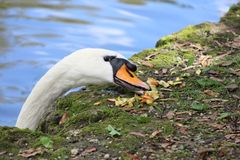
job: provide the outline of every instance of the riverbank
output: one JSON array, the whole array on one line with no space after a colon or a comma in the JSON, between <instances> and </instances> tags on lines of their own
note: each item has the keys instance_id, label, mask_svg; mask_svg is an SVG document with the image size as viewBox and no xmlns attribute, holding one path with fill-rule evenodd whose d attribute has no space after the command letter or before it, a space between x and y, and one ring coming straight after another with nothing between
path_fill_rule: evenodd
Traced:
<instances>
[{"instance_id":1,"label":"riverbank","mask_svg":"<svg viewBox=\"0 0 240 160\"><path fill-rule=\"evenodd\" d=\"M118 87L110 85L98 86L88 86L86 90L74 93L58 100L54 105L54 111L49 115L36 132L7 127L0 127L0 157L4 159L20 159L26 157L53 159L167 159L204 159L208 158L215 159L221 158L226 159L238 159L240 152L240 113L239 109L240 93L240 48L240 3L231 7L230 11L222 18L218 24L206 23L188 27L174 34L164 37L157 42L155 48L145 50L135 55L131 58L139 67L137 74L148 82L152 86L152 91L146 92L143 96L139 96Z\"/></svg>"}]
</instances>

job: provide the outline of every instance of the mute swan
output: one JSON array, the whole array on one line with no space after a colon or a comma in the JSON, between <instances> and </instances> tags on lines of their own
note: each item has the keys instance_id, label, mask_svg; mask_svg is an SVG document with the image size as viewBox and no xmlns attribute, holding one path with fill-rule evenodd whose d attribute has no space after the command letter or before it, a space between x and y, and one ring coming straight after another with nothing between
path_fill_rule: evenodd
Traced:
<instances>
[{"instance_id":1,"label":"mute swan","mask_svg":"<svg viewBox=\"0 0 240 160\"><path fill-rule=\"evenodd\" d=\"M120 54L116 52L108 50L102 49L98 49L88 48L78 50L67 56L60 61L49 70L36 84L32 90L30 94L26 100L21 110L16 123L16 127L21 128L28 128L34 130L38 127L40 120L45 117L51 105L58 97L62 95L70 89L84 85L91 84L98 84L108 82L117 84L121 86L137 92L145 90L149 90L149 86L145 83L136 77L133 72L137 70L136 65L132 63L125 58Z\"/></svg>"}]
</instances>

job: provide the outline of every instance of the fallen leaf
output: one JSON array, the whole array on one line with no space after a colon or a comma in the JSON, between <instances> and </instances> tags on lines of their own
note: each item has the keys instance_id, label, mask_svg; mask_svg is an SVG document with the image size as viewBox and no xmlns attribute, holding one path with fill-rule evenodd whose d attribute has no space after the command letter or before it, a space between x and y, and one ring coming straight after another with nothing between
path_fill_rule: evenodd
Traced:
<instances>
[{"instance_id":1,"label":"fallen leaf","mask_svg":"<svg viewBox=\"0 0 240 160\"><path fill-rule=\"evenodd\" d=\"M153 138L160 134L162 131L161 130L157 130L153 132L150 136L150 138Z\"/></svg>"},{"instance_id":2,"label":"fallen leaf","mask_svg":"<svg viewBox=\"0 0 240 160\"><path fill-rule=\"evenodd\" d=\"M99 106L101 103L101 101L97 101L99 102L95 102L94 105L95 106Z\"/></svg>"},{"instance_id":3,"label":"fallen leaf","mask_svg":"<svg viewBox=\"0 0 240 160\"><path fill-rule=\"evenodd\" d=\"M234 70L230 68L230 73L231 73L237 76L240 76L240 69L238 69Z\"/></svg>"},{"instance_id":4,"label":"fallen leaf","mask_svg":"<svg viewBox=\"0 0 240 160\"><path fill-rule=\"evenodd\" d=\"M164 148L165 149L175 143L173 142L165 142L167 143L162 143L160 144L162 148Z\"/></svg>"},{"instance_id":5,"label":"fallen leaf","mask_svg":"<svg viewBox=\"0 0 240 160\"><path fill-rule=\"evenodd\" d=\"M181 112L177 112L175 113L176 115L187 114L191 116L193 113L194 112L188 111L183 111Z\"/></svg>"},{"instance_id":6,"label":"fallen leaf","mask_svg":"<svg viewBox=\"0 0 240 160\"><path fill-rule=\"evenodd\" d=\"M76 157L79 153L79 149L78 148L75 148L71 149L70 153L71 151L71 156L72 158Z\"/></svg>"},{"instance_id":7,"label":"fallen leaf","mask_svg":"<svg viewBox=\"0 0 240 160\"><path fill-rule=\"evenodd\" d=\"M179 128L178 130L181 134L188 135L188 129L184 127Z\"/></svg>"},{"instance_id":8,"label":"fallen leaf","mask_svg":"<svg viewBox=\"0 0 240 160\"><path fill-rule=\"evenodd\" d=\"M160 85L164 87L167 88L171 85L166 82L162 80L160 80L159 82L159 86Z\"/></svg>"},{"instance_id":9,"label":"fallen leaf","mask_svg":"<svg viewBox=\"0 0 240 160\"><path fill-rule=\"evenodd\" d=\"M213 148L200 148L202 149L198 149L199 158L202 159L206 159L206 156L208 156L208 154L213 152L216 150Z\"/></svg>"},{"instance_id":10,"label":"fallen leaf","mask_svg":"<svg viewBox=\"0 0 240 160\"><path fill-rule=\"evenodd\" d=\"M155 57L158 53L154 53L152 54L151 54L145 57L146 60L149 60Z\"/></svg>"},{"instance_id":11,"label":"fallen leaf","mask_svg":"<svg viewBox=\"0 0 240 160\"><path fill-rule=\"evenodd\" d=\"M154 67L154 63L153 65L152 63L148 61L143 61L143 59L140 63L145 66L152 68Z\"/></svg>"},{"instance_id":12,"label":"fallen leaf","mask_svg":"<svg viewBox=\"0 0 240 160\"><path fill-rule=\"evenodd\" d=\"M115 104L116 99L112 98L108 98L107 101L112 102L114 102Z\"/></svg>"},{"instance_id":13,"label":"fallen leaf","mask_svg":"<svg viewBox=\"0 0 240 160\"><path fill-rule=\"evenodd\" d=\"M162 70L163 75L164 73L165 75L168 71L168 69L164 68Z\"/></svg>"},{"instance_id":14,"label":"fallen leaf","mask_svg":"<svg viewBox=\"0 0 240 160\"><path fill-rule=\"evenodd\" d=\"M203 111L208 109L208 106L204 104L194 103L192 103L191 108L194 110L199 111Z\"/></svg>"},{"instance_id":15,"label":"fallen leaf","mask_svg":"<svg viewBox=\"0 0 240 160\"><path fill-rule=\"evenodd\" d=\"M36 148L31 148L20 152L18 155L25 158L29 158L35 156L39 154L41 154L45 151L43 149L39 147L39 148L34 149Z\"/></svg>"},{"instance_id":16,"label":"fallen leaf","mask_svg":"<svg viewBox=\"0 0 240 160\"><path fill-rule=\"evenodd\" d=\"M221 72L213 70L212 70L210 70L206 73L213 75L217 75Z\"/></svg>"},{"instance_id":17,"label":"fallen leaf","mask_svg":"<svg viewBox=\"0 0 240 160\"><path fill-rule=\"evenodd\" d=\"M219 64L219 66L226 67L227 67L233 64L233 62L229 61L224 61L223 63Z\"/></svg>"},{"instance_id":18,"label":"fallen leaf","mask_svg":"<svg viewBox=\"0 0 240 160\"><path fill-rule=\"evenodd\" d=\"M221 82L225 81L224 80L214 77L210 77L210 79L216 81Z\"/></svg>"},{"instance_id":19,"label":"fallen leaf","mask_svg":"<svg viewBox=\"0 0 240 160\"><path fill-rule=\"evenodd\" d=\"M220 94L211 90L208 89L203 91L206 95L214 97L218 97L219 95Z\"/></svg>"},{"instance_id":20,"label":"fallen leaf","mask_svg":"<svg viewBox=\"0 0 240 160\"><path fill-rule=\"evenodd\" d=\"M69 118L69 116L67 112L65 112L61 118L59 122L60 125L66 122Z\"/></svg>"},{"instance_id":21,"label":"fallen leaf","mask_svg":"<svg viewBox=\"0 0 240 160\"><path fill-rule=\"evenodd\" d=\"M169 119L173 119L175 115L176 114L172 111L169 111L166 115L167 118Z\"/></svg>"},{"instance_id":22,"label":"fallen leaf","mask_svg":"<svg viewBox=\"0 0 240 160\"><path fill-rule=\"evenodd\" d=\"M147 83L151 86L158 87L159 85L159 81L153 78L148 78Z\"/></svg>"},{"instance_id":23,"label":"fallen leaf","mask_svg":"<svg viewBox=\"0 0 240 160\"><path fill-rule=\"evenodd\" d=\"M4 153L8 153L5 151L1 151L0 154L0 156L6 154Z\"/></svg>"},{"instance_id":24,"label":"fallen leaf","mask_svg":"<svg viewBox=\"0 0 240 160\"><path fill-rule=\"evenodd\" d=\"M183 127L185 126L181 123L176 122L175 125L179 127Z\"/></svg>"},{"instance_id":25,"label":"fallen leaf","mask_svg":"<svg viewBox=\"0 0 240 160\"><path fill-rule=\"evenodd\" d=\"M89 154L90 153L97 151L97 148L95 147L91 147L93 148L88 148L83 151L80 155L81 156L85 156Z\"/></svg>"},{"instance_id":26,"label":"fallen leaf","mask_svg":"<svg viewBox=\"0 0 240 160\"><path fill-rule=\"evenodd\" d=\"M231 92L232 92L238 89L238 85L236 84L229 84L231 85L227 85L225 88Z\"/></svg>"},{"instance_id":27,"label":"fallen leaf","mask_svg":"<svg viewBox=\"0 0 240 160\"><path fill-rule=\"evenodd\" d=\"M157 91L146 91L144 95L140 96L142 97L140 98L142 103L151 104L161 96L162 98L162 95Z\"/></svg>"},{"instance_id":28,"label":"fallen leaf","mask_svg":"<svg viewBox=\"0 0 240 160\"><path fill-rule=\"evenodd\" d=\"M117 97L119 98L115 99L115 105L117 106L124 107L122 106L132 107L134 102L135 102L136 98L136 97L129 98L125 98Z\"/></svg>"},{"instance_id":29,"label":"fallen leaf","mask_svg":"<svg viewBox=\"0 0 240 160\"><path fill-rule=\"evenodd\" d=\"M127 154L130 159L131 160L140 160L140 159L137 154L127 153Z\"/></svg>"},{"instance_id":30,"label":"fallen leaf","mask_svg":"<svg viewBox=\"0 0 240 160\"><path fill-rule=\"evenodd\" d=\"M52 148L53 146L53 141L48 137L44 136L40 138L40 143L46 148Z\"/></svg>"},{"instance_id":31,"label":"fallen leaf","mask_svg":"<svg viewBox=\"0 0 240 160\"><path fill-rule=\"evenodd\" d=\"M109 133L112 137L116 136L120 136L122 134L116 130L113 126L109 125L108 126L106 129L110 132Z\"/></svg>"},{"instance_id":32,"label":"fallen leaf","mask_svg":"<svg viewBox=\"0 0 240 160\"><path fill-rule=\"evenodd\" d=\"M207 123L208 125L216 129L221 129L225 126L220 124L214 123Z\"/></svg>"},{"instance_id":33,"label":"fallen leaf","mask_svg":"<svg viewBox=\"0 0 240 160\"><path fill-rule=\"evenodd\" d=\"M145 134L144 134L140 132L131 132L128 134L133 135L139 137L145 137Z\"/></svg>"},{"instance_id":34,"label":"fallen leaf","mask_svg":"<svg viewBox=\"0 0 240 160\"><path fill-rule=\"evenodd\" d=\"M201 70L199 69L198 69L194 72L198 75L202 74L201 73Z\"/></svg>"},{"instance_id":35,"label":"fallen leaf","mask_svg":"<svg viewBox=\"0 0 240 160\"><path fill-rule=\"evenodd\" d=\"M210 66L212 64L213 60L212 56L207 55L204 55L200 56L200 57L198 61L199 61L199 65L200 64L204 67Z\"/></svg>"},{"instance_id":36,"label":"fallen leaf","mask_svg":"<svg viewBox=\"0 0 240 160\"><path fill-rule=\"evenodd\" d=\"M226 137L224 138L229 139L233 139L233 140L238 137L240 137L240 134L229 134L224 136Z\"/></svg>"}]
</instances>

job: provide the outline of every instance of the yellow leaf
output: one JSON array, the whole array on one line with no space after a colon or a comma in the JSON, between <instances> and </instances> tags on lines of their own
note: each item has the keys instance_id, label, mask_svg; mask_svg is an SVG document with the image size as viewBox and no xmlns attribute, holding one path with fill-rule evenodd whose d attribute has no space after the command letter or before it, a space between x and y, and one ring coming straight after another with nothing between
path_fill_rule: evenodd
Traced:
<instances>
[{"instance_id":1,"label":"yellow leaf","mask_svg":"<svg viewBox=\"0 0 240 160\"><path fill-rule=\"evenodd\" d=\"M142 103L151 104L160 97L160 95L158 91L146 91L144 95L141 97L141 101Z\"/></svg>"},{"instance_id":2,"label":"yellow leaf","mask_svg":"<svg viewBox=\"0 0 240 160\"><path fill-rule=\"evenodd\" d=\"M94 102L94 106L97 106L101 104L101 102L99 101L95 103Z\"/></svg>"},{"instance_id":3,"label":"yellow leaf","mask_svg":"<svg viewBox=\"0 0 240 160\"><path fill-rule=\"evenodd\" d=\"M162 80L158 82L160 83L159 84L164 87L167 88L170 86L168 83Z\"/></svg>"},{"instance_id":4,"label":"yellow leaf","mask_svg":"<svg viewBox=\"0 0 240 160\"><path fill-rule=\"evenodd\" d=\"M115 105L117 106L121 106L121 107L125 106L132 107L134 102L135 102L136 98L135 97L129 98L124 98L118 97L115 101Z\"/></svg>"},{"instance_id":5,"label":"yellow leaf","mask_svg":"<svg viewBox=\"0 0 240 160\"><path fill-rule=\"evenodd\" d=\"M201 74L201 70L199 68L198 71L197 69L195 73L198 75L200 75Z\"/></svg>"},{"instance_id":6,"label":"yellow leaf","mask_svg":"<svg viewBox=\"0 0 240 160\"><path fill-rule=\"evenodd\" d=\"M154 86L155 87L159 86L159 81L153 78L148 78L147 82L150 86Z\"/></svg>"},{"instance_id":7,"label":"yellow leaf","mask_svg":"<svg viewBox=\"0 0 240 160\"><path fill-rule=\"evenodd\" d=\"M172 86L173 84L174 86L174 81L168 81L167 83Z\"/></svg>"}]
</instances>

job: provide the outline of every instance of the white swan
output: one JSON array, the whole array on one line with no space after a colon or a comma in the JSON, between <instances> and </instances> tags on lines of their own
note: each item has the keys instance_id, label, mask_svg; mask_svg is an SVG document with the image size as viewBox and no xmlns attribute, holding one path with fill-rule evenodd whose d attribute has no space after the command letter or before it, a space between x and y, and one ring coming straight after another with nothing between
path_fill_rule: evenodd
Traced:
<instances>
[{"instance_id":1,"label":"white swan","mask_svg":"<svg viewBox=\"0 0 240 160\"><path fill-rule=\"evenodd\" d=\"M138 91L149 90L149 86L136 77L133 73L137 69L135 65L129 61L120 54L116 52L108 50L102 49L97 49L89 48L87 49L82 49L74 52L66 57L60 61L55 65L37 82L24 104L19 115L16 123L16 127L21 128L28 128L34 130L38 127L40 120L45 117L51 105L56 99L67 91L73 88L84 85L91 84L98 84L106 82L115 83L119 85L134 91Z\"/></svg>"}]
</instances>

